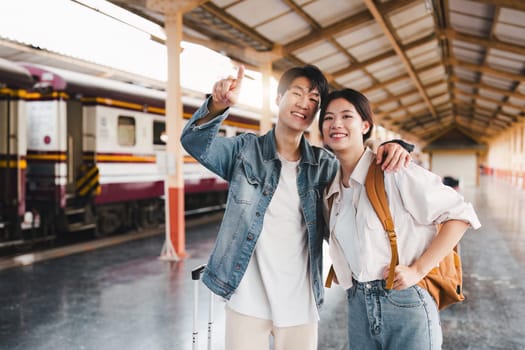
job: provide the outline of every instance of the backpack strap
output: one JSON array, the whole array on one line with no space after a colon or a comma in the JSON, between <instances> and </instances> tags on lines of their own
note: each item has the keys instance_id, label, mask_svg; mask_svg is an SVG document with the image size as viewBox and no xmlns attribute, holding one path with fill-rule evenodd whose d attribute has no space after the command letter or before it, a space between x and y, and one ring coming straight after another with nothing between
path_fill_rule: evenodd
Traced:
<instances>
[{"instance_id":1,"label":"backpack strap","mask_svg":"<svg viewBox=\"0 0 525 350\"><path fill-rule=\"evenodd\" d=\"M368 171L365 183L365 187L370 201L388 236L391 248L391 258L389 274L386 284L386 289L392 289L395 272L395 268L399 262L397 244L397 239L393 219L389 207L384 184L384 174L381 168L375 161L372 161Z\"/></svg>"}]
</instances>

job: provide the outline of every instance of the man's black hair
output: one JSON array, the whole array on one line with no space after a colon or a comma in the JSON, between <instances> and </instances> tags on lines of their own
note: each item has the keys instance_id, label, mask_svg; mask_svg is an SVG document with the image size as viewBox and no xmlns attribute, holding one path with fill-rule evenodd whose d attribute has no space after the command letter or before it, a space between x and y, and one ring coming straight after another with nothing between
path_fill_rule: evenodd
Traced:
<instances>
[{"instance_id":1,"label":"man's black hair","mask_svg":"<svg viewBox=\"0 0 525 350\"><path fill-rule=\"evenodd\" d=\"M279 81L277 90L279 95L283 95L289 88L293 80L299 77L304 77L310 80L311 84L312 84L311 89L312 90L316 88L319 91L321 102L326 98L328 93L329 87L328 82L323 74L317 66L311 65L301 66L292 68L284 72Z\"/></svg>"}]
</instances>

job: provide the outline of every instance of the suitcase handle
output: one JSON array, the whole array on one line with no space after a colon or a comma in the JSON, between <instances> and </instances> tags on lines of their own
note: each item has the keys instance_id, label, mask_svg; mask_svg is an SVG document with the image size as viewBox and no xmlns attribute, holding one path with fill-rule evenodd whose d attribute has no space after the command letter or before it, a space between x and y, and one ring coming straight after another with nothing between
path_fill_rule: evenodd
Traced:
<instances>
[{"instance_id":1,"label":"suitcase handle","mask_svg":"<svg viewBox=\"0 0 525 350\"><path fill-rule=\"evenodd\" d=\"M206 267L206 264L203 264L192 269L191 273L194 286L193 307L193 321L192 344L192 350L199 350L198 337L198 326L197 322L198 316L199 292L199 281L202 274ZM208 341L207 345L209 350L213 349L212 348L212 329L213 323L214 305L213 307L214 299L213 294L210 290L210 296L208 318Z\"/></svg>"},{"instance_id":2,"label":"suitcase handle","mask_svg":"<svg viewBox=\"0 0 525 350\"><path fill-rule=\"evenodd\" d=\"M206 264L203 264L195 268L191 271L192 279L193 280L199 280L201 275L204 270L206 266Z\"/></svg>"}]
</instances>

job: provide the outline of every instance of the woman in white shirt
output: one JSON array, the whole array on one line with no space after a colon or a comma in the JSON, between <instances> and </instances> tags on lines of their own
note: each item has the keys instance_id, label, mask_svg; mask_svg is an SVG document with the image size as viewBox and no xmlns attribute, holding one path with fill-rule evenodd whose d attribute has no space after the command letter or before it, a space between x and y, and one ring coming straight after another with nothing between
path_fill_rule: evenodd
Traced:
<instances>
[{"instance_id":1,"label":"woman in white shirt","mask_svg":"<svg viewBox=\"0 0 525 350\"><path fill-rule=\"evenodd\" d=\"M329 250L339 284L347 291L349 316L348 321L349 349L441 349L442 337L438 311L435 303L427 291L416 285L459 241L469 226L478 229L480 223L471 205L465 202L462 196L452 189L443 185L439 177L412 162L395 173L385 173L385 187L396 230L398 242L399 264L396 268L393 289L385 289L391 256L391 249L387 235L368 198L364 185L368 168L376 155L363 144L369 138L373 125L371 108L366 96L350 88L332 92L323 104L320 114L319 125L325 145L335 153L341 164L338 174L325 191L325 215L329 223ZM437 236L435 224L443 224Z\"/></svg>"}]
</instances>

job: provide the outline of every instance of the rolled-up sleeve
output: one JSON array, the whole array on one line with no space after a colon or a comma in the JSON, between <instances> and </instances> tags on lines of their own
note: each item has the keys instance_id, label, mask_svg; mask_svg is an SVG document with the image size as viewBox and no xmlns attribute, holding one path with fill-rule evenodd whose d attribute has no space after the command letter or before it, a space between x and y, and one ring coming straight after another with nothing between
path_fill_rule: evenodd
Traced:
<instances>
[{"instance_id":1,"label":"rolled-up sleeve","mask_svg":"<svg viewBox=\"0 0 525 350\"><path fill-rule=\"evenodd\" d=\"M243 137L234 137L228 138L217 135L221 124L228 115L230 109L226 109L222 114L207 122L200 125L196 125L197 121L208 115L209 111L207 108L210 96L193 115L182 130L180 141L185 150L200 163L216 174L229 181L237 152L242 149L243 141Z\"/></svg>"},{"instance_id":2,"label":"rolled-up sleeve","mask_svg":"<svg viewBox=\"0 0 525 350\"><path fill-rule=\"evenodd\" d=\"M385 177L385 184L392 187L396 186L403 205L416 221L423 225L440 224L449 220L460 220L465 222L475 229L482 227L471 203L466 202L463 196L455 190L442 184L441 178L437 175L413 163L396 173L388 173Z\"/></svg>"}]
</instances>

